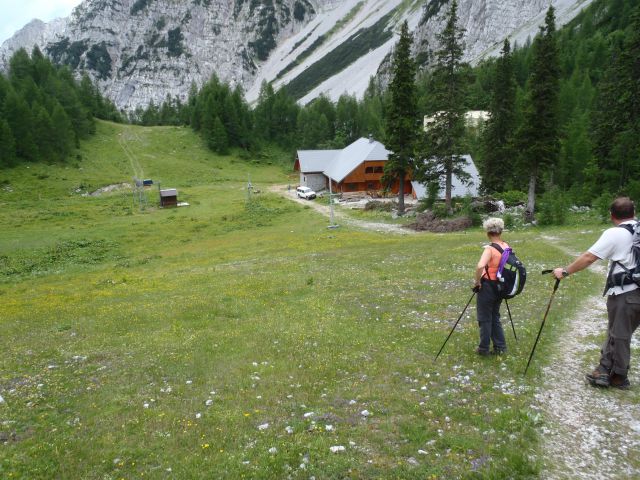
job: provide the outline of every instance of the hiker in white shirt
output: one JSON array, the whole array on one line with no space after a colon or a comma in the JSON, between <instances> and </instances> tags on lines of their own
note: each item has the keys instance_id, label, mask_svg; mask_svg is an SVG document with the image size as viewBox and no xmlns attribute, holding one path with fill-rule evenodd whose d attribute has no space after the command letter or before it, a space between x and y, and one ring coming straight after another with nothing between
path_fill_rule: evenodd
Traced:
<instances>
[{"instance_id":1,"label":"hiker in white shirt","mask_svg":"<svg viewBox=\"0 0 640 480\"><path fill-rule=\"evenodd\" d=\"M595 386L627 389L631 386L627 376L630 365L630 344L632 335L640 323L640 290L626 272L633 269L635 265L631 249L633 241L633 228L636 224L634 202L626 197L618 197L610 207L611 220L615 226L604 231L595 244L566 267L559 267L553 270L554 277L560 279L584 269L599 259L606 259L610 261L605 290L607 297L608 325L607 337L602 347L599 365L594 371L586 375L587 382Z\"/></svg>"}]
</instances>

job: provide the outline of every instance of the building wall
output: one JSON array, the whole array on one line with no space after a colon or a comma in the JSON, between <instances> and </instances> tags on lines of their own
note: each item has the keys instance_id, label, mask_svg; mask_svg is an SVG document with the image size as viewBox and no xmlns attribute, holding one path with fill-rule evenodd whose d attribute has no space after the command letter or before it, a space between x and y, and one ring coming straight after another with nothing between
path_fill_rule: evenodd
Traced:
<instances>
[{"instance_id":1,"label":"building wall","mask_svg":"<svg viewBox=\"0 0 640 480\"><path fill-rule=\"evenodd\" d=\"M327 188L327 177L322 173L304 173L300 172L300 185L308 187L315 191L319 191Z\"/></svg>"},{"instance_id":2,"label":"building wall","mask_svg":"<svg viewBox=\"0 0 640 480\"><path fill-rule=\"evenodd\" d=\"M381 179L383 175L383 170L385 161L367 161L362 163L355 169L337 186L338 190L344 193L364 191L379 191L384 189ZM405 185L404 189L406 195L412 193L410 178L407 174L405 181ZM391 188L391 193L398 193L399 187L399 182L395 182Z\"/></svg>"}]
</instances>

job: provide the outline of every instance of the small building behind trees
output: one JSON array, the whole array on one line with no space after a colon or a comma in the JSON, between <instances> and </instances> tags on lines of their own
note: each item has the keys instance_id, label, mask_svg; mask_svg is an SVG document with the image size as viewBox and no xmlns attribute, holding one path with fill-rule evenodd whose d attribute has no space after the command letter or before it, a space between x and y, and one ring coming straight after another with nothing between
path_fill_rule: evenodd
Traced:
<instances>
[{"instance_id":1,"label":"small building behind trees","mask_svg":"<svg viewBox=\"0 0 640 480\"><path fill-rule=\"evenodd\" d=\"M454 174L452 177L451 197L463 197L467 196L476 197L479 195L479 190L481 182L481 177L470 154L460 155L465 160L464 171L469 176L468 180L463 180ZM412 184L414 198L419 200L428 197L427 186L413 179ZM444 199L444 193L441 188L438 194L435 198L440 199Z\"/></svg>"}]
</instances>

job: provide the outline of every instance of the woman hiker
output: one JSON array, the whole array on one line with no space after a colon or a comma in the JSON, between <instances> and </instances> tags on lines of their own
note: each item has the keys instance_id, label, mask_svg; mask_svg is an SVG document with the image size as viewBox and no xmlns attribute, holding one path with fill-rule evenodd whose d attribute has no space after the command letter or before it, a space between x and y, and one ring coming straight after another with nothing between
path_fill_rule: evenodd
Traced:
<instances>
[{"instance_id":1,"label":"woman hiker","mask_svg":"<svg viewBox=\"0 0 640 480\"><path fill-rule=\"evenodd\" d=\"M480 333L480 343L476 350L479 355L501 354L506 352L506 344L504 332L500 319L500 307L502 300L498 290L497 274L502 252L490 245L486 245L476 268L474 277L475 285L474 290L477 294L476 310ZM499 245L503 250L509 246L502 240L501 235L504 228L504 221L499 218L489 218L482 224L490 242ZM493 342L493 351L489 350Z\"/></svg>"}]
</instances>

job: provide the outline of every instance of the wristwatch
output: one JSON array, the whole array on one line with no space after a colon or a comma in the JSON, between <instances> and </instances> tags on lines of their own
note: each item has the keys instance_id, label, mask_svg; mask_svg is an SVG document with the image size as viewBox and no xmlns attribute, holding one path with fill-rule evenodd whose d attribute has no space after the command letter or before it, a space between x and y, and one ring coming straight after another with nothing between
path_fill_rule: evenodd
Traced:
<instances>
[{"instance_id":1,"label":"wristwatch","mask_svg":"<svg viewBox=\"0 0 640 480\"><path fill-rule=\"evenodd\" d=\"M562 272L562 276L564 277L568 277L569 275L569 273L566 268L563 268Z\"/></svg>"}]
</instances>

